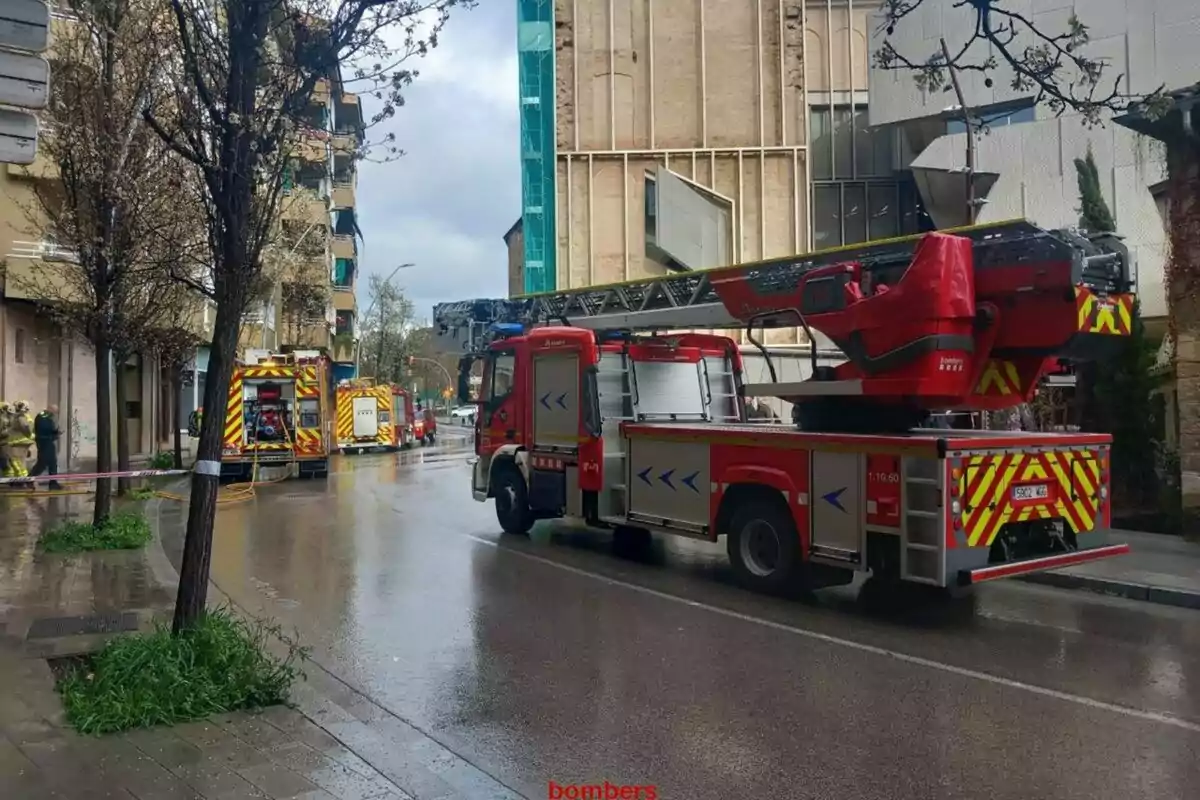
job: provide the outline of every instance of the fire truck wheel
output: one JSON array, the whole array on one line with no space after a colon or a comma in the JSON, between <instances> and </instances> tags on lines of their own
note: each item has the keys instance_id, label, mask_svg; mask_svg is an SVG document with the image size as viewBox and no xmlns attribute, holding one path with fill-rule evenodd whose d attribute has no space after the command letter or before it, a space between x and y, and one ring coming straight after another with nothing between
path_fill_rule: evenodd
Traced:
<instances>
[{"instance_id":1,"label":"fire truck wheel","mask_svg":"<svg viewBox=\"0 0 1200 800\"><path fill-rule=\"evenodd\" d=\"M528 533L534 521L532 512L529 506L524 478L516 467L511 465L499 468L493 487L497 517L504 532L515 535L523 535Z\"/></svg>"},{"instance_id":2,"label":"fire truck wheel","mask_svg":"<svg viewBox=\"0 0 1200 800\"><path fill-rule=\"evenodd\" d=\"M727 550L735 575L741 583L752 590L773 593L797 588L803 575L803 566L799 551L799 539L794 522L785 505L779 498L764 495L743 499L732 515L727 538Z\"/></svg>"}]
</instances>

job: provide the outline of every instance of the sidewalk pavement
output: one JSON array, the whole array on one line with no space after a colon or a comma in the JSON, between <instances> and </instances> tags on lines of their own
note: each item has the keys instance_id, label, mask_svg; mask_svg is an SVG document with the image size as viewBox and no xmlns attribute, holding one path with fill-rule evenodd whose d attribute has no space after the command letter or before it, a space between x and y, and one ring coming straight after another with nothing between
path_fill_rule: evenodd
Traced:
<instances>
[{"instance_id":1,"label":"sidewalk pavement","mask_svg":"<svg viewBox=\"0 0 1200 800\"><path fill-rule=\"evenodd\" d=\"M1114 530L1110 537L1112 543L1128 543L1132 551L1127 555L1024 577L1025 581L1062 588L1087 590L1131 599L1200 610L1200 543L1171 535L1121 530Z\"/></svg>"},{"instance_id":2,"label":"sidewalk pavement","mask_svg":"<svg viewBox=\"0 0 1200 800\"><path fill-rule=\"evenodd\" d=\"M147 630L170 619L177 576L157 540L144 550L62 555L36 552L39 531L65 517L91 514L86 498L66 497L36 499L0 497L0 687L0 798L86 800L408 800L518 800L523 795L503 785L371 700L309 663L308 678L293 689L294 707L277 706L258 712L235 712L196 722L99 737L80 736L67 726L46 659L94 651L116 631ZM210 600L223 601L213 587Z\"/></svg>"}]
</instances>

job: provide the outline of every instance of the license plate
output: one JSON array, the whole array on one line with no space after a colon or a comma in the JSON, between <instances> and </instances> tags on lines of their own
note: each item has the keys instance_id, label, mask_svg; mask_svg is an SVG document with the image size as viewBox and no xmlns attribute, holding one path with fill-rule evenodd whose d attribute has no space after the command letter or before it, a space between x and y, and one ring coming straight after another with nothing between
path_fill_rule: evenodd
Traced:
<instances>
[{"instance_id":1,"label":"license plate","mask_svg":"<svg viewBox=\"0 0 1200 800\"><path fill-rule=\"evenodd\" d=\"M1021 485L1012 487L1011 496L1013 501L1028 501L1048 499L1049 495L1049 486L1042 484L1040 485Z\"/></svg>"}]
</instances>

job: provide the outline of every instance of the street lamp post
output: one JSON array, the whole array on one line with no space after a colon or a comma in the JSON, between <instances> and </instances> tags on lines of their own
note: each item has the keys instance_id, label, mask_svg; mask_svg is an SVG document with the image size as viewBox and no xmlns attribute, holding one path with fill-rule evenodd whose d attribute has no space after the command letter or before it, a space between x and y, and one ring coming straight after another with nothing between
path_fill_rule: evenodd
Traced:
<instances>
[{"instance_id":1,"label":"street lamp post","mask_svg":"<svg viewBox=\"0 0 1200 800\"><path fill-rule=\"evenodd\" d=\"M383 285L388 285L400 270L415 267L415 263L407 262L396 266L383 282ZM361 351L361 333L355 343L355 375L357 375L360 367ZM362 318L368 320L378 300L378 295L371 302ZM381 319L380 332L380 337L383 338L383 326ZM382 359L382 355L380 355L380 362Z\"/></svg>"}]
</instances>

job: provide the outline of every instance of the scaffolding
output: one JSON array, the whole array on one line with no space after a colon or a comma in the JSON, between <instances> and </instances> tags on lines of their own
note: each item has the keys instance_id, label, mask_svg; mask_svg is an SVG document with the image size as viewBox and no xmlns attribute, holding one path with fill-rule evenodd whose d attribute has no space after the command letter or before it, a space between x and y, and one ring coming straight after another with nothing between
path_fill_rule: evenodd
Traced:
<instances>
[{"instance_id":1,"label":"scaffolding","mask_svg":"<svg viewBox=\"0 0 1200 800\"><path fill-rule=\"evenodd\" d=\"M529 294L556 290L555 193L556 189L555 144L554 14L553 0L518 0L518 56L522 173L522 222L524 246L524 291Z\"/></svg>"}]
</instances>

